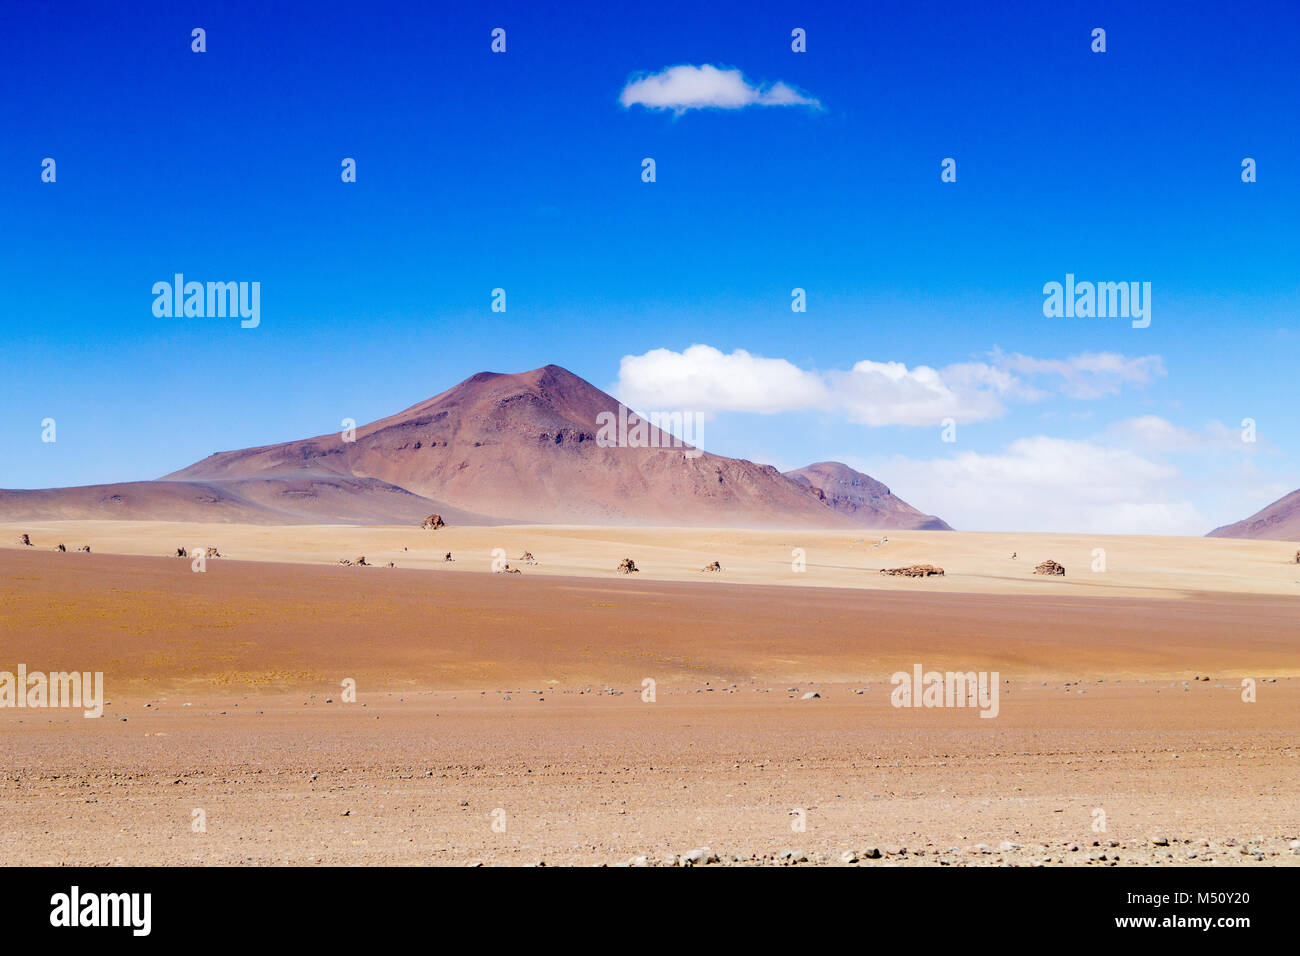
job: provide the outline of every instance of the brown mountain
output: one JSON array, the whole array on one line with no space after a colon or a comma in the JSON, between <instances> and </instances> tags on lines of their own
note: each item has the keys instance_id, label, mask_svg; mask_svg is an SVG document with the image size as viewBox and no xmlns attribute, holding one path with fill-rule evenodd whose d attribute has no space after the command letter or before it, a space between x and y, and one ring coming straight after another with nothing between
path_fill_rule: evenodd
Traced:
<instances>
[{"instance_id":1,"label":"brown mountain","mask_svg":"<svg viewBox=\"0 0 1300 956\"><path fill-rule=\"evenodd\" d=\"M1274 502L1255 514L1239 522L1217 528L1206 536L1213 537L1300 541L1300 489Z\"/></svg>"},{"instance_id":2,"label":"brown mountain","mask_svg":"<svg viewBox=\"0 0 1300 956\"><path fill-rule=\"evenodd\" d=\"M859 523L871 527L922 530L952 530L947 524L936 516L924 514L894 495L884 484L839 462L820 462L786 473L786 476L819 492L826 504L837 512L853 518Z\"/></svg>"},{"instance_id":3,"label":"brown mountain","mask_svg":"<svg viewBox=\"0 0 1300 956\"><path fill-rule=\"evenodd\" d=\"M829 504L826 494L807 482L790 479L771 467L672 445L668 435L647 425L651 447L609 447L597 442L601 412L619 415L618 401L559 366L515 374L479 373L429 400L356 430L355 441L344 442L338 432L309 439L216 454L156 481L39 491L0 491L0 516L43 518L108 517L296 523L408 523L436 510L451 524L517 522L745 527L849 527L869 525L891 509L849 511ZM896 510L912 510L884 490Z\"/></svg>"}]
</instances>

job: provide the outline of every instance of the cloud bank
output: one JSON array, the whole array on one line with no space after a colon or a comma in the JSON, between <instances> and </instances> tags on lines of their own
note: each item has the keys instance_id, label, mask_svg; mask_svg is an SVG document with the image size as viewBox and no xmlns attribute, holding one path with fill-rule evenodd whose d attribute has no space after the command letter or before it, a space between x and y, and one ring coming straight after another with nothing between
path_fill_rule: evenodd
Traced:
<instances>
[{"instance_id":1,"label":"cloud bank","mask_svg":"<svg viewBox=\"0 0 1300 956\"><path fill-rule=\"evenodd\" d=\"M1110 447L1091 441L1034 436L1016 440L998 452L987 454L965 450L947 458L915 459L898 456L873 462L849 462L882 479L919 507L933 511L961 530L1047 532L1203 535L1212 526L1186 496L1187 488L1178 469L1126 449Z\"/></svg>"},{"instance_id":2,"label":"cloud bank","mask_svg":"<svg viewBox=\"0 0 1300 956\"><path fill-rule=\"evenodd\" d=\"M846 370L807 371L785 359L756 356L740 348L728 354L705 344L695 344L681 352L663 349L622 357L615 393L630 407L689 409L708 413L727 412L774 413L809 410L841 414L851 422L872 426L937 426L947 417L964 424L1000 417L1010 401L1034 401L1056 393L1074 399L1099 398L1117 394L1126 386L1142 386L1165 373L1160 356L1128 357L1114 353L1087 353L1053 361L995 351L988 362L959 363L937 369L922 365L910 368L901 362L864 359Z\"/></svg>"}]
</instances>

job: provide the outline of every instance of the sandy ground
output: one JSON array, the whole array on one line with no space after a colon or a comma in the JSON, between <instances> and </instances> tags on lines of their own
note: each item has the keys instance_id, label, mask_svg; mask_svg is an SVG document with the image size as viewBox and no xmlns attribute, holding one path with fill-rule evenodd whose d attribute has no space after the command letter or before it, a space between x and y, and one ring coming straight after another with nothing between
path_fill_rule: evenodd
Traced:
<instances>
[{"instance_id":1,"label":"sandy ground","mask_svg":"<svg viewBox=\"0 0 1300 956\"><path fill-rule=\"evenodd\" d=\"M18 548L18 534L30 533L36 550L89 545L93 552L155 556L174 555L177 548L217 547L223 555L237 560L329 564L365 555L368 563L451 573L490 571L495 548L502 551L507 562L529 576L610 576L622 558L631 557L639 568L638 578L671 581L717 579L731 583L964 593L1041 594L1177 597L1198 591L1256 594L1300 595L1299 542L1141 536L894 531L717 530L678 528L609 528L546 526L448 527L432 533L415 527L287 526L120 521L0 522L0 549ZM878 570L919 563L939 565L945 576L919 582L879 576ZM1065 578L1033 575L1034 566L1050 558L1067 567ZM725 568L719 576L700 571L715 559ZM795 571L795 549L802 549L804 571ZM527 550L538 560L532 566L516 560ZM1104 570L1093 571L1103 550ZM442 559L449 550L455 558L451 564Z\"/></svg>"},{"instance_id":2,"label":"sandy ground","mask_svg":"<svg viewBox=\"0 0 1300 956\"><path fill-rule=\"evenodd\" d=\"M839 862L846 851L857 865L1298 865L1300 830L1300 597L1275 543L905 533L868 552L850 536L810 536L807 572L797 576L766 551L796 545L792 533L601 532L566 529L477 529L479 557L433 571L399 561L397 569L268 563L278 530L206 526L189 538L258 560L212 559L200 575L183 559L112 554L121 528L58 530L69 548L90 542L92 555L0 547L0 670L103 670L110 702L99 720L68 709L0 709L0 864L249 863L667 864L690 852L732 863ZM920 663L925 669L999 671L999 716L984 720L974 708L893 708L888 675ZM897 544L913 559L953 566L952 578L899 581L860 571ZM410 535L407 529L320 529L319 561L335 561L332 534L346 554ZM1107 548L1108 570L1079 580L1022 577L1043 557L1086 568L1091 545ZM512 558L527 547L544 563L517 576L485 573L494 535ZM976 552L1018 548L1017 567L981 572ZM648 569L630 578L606 570L625 551ZM716 557L729 569L722 577L685 570ZM147 538L130 543L137 554L168 549ZM1256 681L1256 701L1242 701L1242 679ZM357 701L344 702L343 680L356 680ZM653 703L640 695L646 677L657 682ZM161 545L175 529L149 527Z\"/></svg>"}]
</instances>

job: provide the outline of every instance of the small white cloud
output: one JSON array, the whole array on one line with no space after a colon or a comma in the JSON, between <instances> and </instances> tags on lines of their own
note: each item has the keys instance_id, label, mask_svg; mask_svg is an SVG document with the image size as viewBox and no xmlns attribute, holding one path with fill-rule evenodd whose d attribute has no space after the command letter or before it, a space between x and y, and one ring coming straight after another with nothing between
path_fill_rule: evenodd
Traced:
<instances>
[{"instance_id":1,"label":"small white cloud","mask_svg":"<svg viewBox=\"0 0 1300 956\"><path fill-rule=\"evenodd\" d=\"M723 69L707 64L696 66L687 64L670 67L656 74L639 74L629 81L620 95L620 102L625 107L640 105L649 109L670 109L680 113L690 109L739 109L751 106L805 106L820 108L820 102L779 81L766 86L749 84L739 69Z\"/></svg>"}]
</instances>

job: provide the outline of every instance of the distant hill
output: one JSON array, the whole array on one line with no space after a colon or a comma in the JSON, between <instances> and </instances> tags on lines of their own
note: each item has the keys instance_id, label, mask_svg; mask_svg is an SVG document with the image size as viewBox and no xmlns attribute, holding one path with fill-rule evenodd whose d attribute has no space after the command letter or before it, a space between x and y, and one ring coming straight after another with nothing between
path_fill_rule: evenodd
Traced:
<instances>
[{"instance_id":1,"label":"distant hill","mask_svg":"<svg viewBox=\"0 0 1300 956\"><path fill-rule=\"evenodd\" d=\"M947 524L936 516L924 514L893 494L884 484L839 462L820 462L786 473L786 476L819 492L826 504L839 513L853 518L861 524L871 527L928 530L952 530Z\"/></svg>"}]
</instances>

